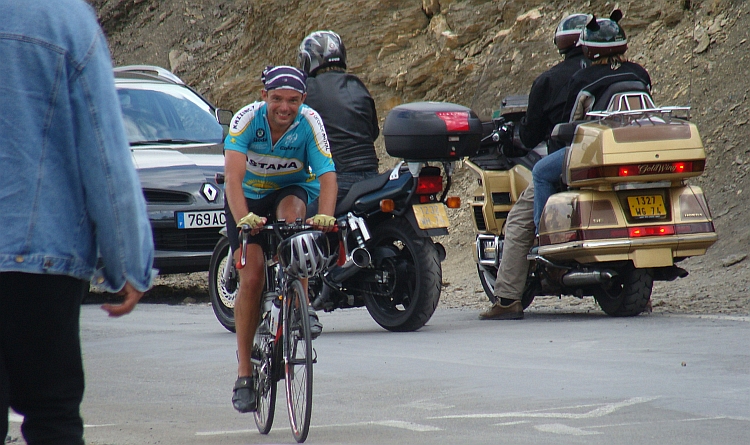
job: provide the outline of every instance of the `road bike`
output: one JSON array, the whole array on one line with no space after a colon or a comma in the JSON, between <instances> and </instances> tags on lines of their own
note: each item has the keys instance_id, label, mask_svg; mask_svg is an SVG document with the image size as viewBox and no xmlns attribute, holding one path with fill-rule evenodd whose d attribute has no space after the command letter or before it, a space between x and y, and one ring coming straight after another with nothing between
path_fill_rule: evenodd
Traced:
<instances>
[{"instance_id":1,"label":"road bike","mask_svg":"<svg viewBox=\"0 0 750 445\"><path fill-rule=\"evenodd\" d=\"M312 340L308 304L303 279L312 277L322 272L327 266L330 251L326 235L299 220L289 224L281 220L262 227L264 259L266 271L260 322L255 335L251 357L256 394L257 408L254 416L259 432L266 435L270 432L274 418L278 381L285 380L286 398L291 429L295 440L300 443L306 440L309 430L312 407L313 383L313 365L316 361ZM245 266L247 238L251 228L244 226L241 234L242 256L236 267L241 268Z\"/></svg>"}]
</instances>

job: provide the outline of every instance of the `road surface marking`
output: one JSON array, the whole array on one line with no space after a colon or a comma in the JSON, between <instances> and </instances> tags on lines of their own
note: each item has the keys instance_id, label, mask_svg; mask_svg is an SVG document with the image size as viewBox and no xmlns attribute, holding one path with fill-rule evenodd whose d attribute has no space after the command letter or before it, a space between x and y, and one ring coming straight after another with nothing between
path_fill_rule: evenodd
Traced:
<instances>
[{"instance_id":1,"label":"road surface marking","mask_svg":"<svg viewBox=\"0 0 750 445\"><path fill-rule=\"evenodd\" d=\"M544 412L537 411L515 412L454 415L431 417L427 419L458 419L495 418L547 418L570 419L585 419L602 417L611 414L620 409L626 407L649 402L659 397L637 397L620 402L605 404L583 405L552 409L577 409L595 406L598 407L584 413L562 412Z\"/></svg>"},{"instance_id":2,"label":"road surface marking","mask_svg":"<svg viewBox=\"0 0 750 445\"><path fill-rule=\"evenodd\" d=\"M578 436L603 434L599 432L592 432L562 424L556 423L554 424L546 424L536 425L533 427L539 431L544 432L558 434L573 435Z\"/></svg>"},{"instance_id":3,"label":"road surface marking","mask_svg":"<svg viewBox=\"0 0 750 445\"><path fill-rule=\"evenodd\" d=\"M383 421L374 421L339 424L317 425L311 425L311 428L336 428L349 427L368 426L375 425L403 429L418 432L429 432L442 431L442 429L433 426L417 424L416 423L394 420L385 420ZM196 432L196 436L213 436L235 434L243 434L255 432L255 430L246 430L205 431L207 432Z\"/></svg>"}]
</instances>

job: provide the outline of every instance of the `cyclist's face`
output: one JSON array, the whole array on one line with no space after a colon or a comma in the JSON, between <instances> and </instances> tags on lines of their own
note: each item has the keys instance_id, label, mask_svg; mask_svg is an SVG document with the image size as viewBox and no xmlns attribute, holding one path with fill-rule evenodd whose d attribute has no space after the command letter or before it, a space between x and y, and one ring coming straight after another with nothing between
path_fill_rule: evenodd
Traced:
<instances>
[{"instance_id":1,"label":"cyclist's face","mask_svg":"<svg viewBox=\"0 0 750 445\"><path fill-rule=\"evenodd\" d=\"M286 131L292 123L296 117L299 109L304 100L305 95L296 91L288 89L276 89L269 91L262 90L261 94L262 98L267 104L269 123L274 130L281 131Z\"/></svg>"}]
</instances>

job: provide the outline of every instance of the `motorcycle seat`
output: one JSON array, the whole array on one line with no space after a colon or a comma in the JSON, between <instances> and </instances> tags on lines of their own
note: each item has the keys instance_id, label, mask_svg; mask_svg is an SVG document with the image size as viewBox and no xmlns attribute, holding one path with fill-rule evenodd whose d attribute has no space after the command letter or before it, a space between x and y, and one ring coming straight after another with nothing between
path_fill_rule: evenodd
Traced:
<instances>
[{"instance_id":1,"label":"motorcycle seat","mask_svg":"<svg viewBox=\"0 0 750 445\"><path fill-rule=\"evenodd\" d=\"M382 188L387 182L391 173L392 172L388 171L354 184L343 199L337 203L335 210L335 215L340 215L345 213L351 209L355 201L360 197L374 190Z\"/></svg>"}]
</instances>

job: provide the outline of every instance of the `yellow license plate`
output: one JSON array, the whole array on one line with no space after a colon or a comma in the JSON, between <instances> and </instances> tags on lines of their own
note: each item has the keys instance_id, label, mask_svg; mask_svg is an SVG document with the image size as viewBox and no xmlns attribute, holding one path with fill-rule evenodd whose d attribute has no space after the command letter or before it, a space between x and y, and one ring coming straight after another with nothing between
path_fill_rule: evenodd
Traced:
<instances>
[{"instance_id":1,"label":"yellow license plate","mask_svg":"<svg viewBox=\"0 0 750 445\"><path fill-rule=\"evenodd\" d=\"M449 219L443 203L432 203L428 204L417 204L413 205L413 209L418 225L422 229L445 228L449 227Z\"/></svg>"},{"instance_id":2,"label":"yellow license plate","mask_svg":"<svg viewBox=\"0 0 750 445\"><path fill-rule=\"evenodd\" d=\"M662 217L667 215L663 200L662 195L639 195L637 196L629 196L628 199L629 208L632 216L636 218L643 218Z\"/></svg>"}]
</instances>

